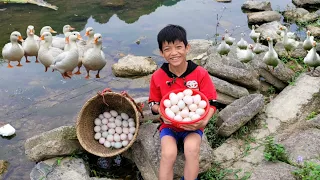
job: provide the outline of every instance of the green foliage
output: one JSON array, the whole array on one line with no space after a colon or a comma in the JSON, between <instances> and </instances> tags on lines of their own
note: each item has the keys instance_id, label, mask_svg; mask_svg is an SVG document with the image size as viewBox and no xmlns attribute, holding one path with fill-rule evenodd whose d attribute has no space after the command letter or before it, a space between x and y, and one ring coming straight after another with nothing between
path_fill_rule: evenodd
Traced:
<instances>
[{"instance_id":1,"label":"green foliage","mask_svg":"<svg viewBox=\"0 0 320 180\"><path fill-rule=\"evenodd\" d=\"M223 143L225 142L227 138L223 137L218 135L218 128L216 124L217 118L217 114L215 114L210 120L205 129L204 132L206 136L211 147L214 148L218 147Z\"/></svg>"},{"instance_id":2,"label":"green foliage","mask_svg":"<svg viewBox=\"0 0 320 180\"><path fill-rule=\"evenodd\" d=\"M306 120L308 120L312 119L318 115L318 113L314 111L312 111L306 118Z\"/></svg>"},{"instance_id":3,"label":"green foliage","mask_svg":"<svg viewBox=\"0 0 320 180\"><path fill-rule=\"evenodd\" d=\"M289 85L290 85L294 86L298 77L304 72L305 72L305 69L301 70L300 70L296 72L295 73L293 77L292 77L290 81L288 81Z\"/></svg>"},{"instance_id":4,"label":"green foliage","mask_svg":"<svg viewBox=\"0 0 320 180\"><path fill-rule=\"evenodd\" d=\"M232 170L228 169L222 169L218 166L220 165L214 165L210 170L199 175L199 179L204 180L224 180L226 176L230 174L231 172L232 174Z\"/></svg>"},{"instance_id":5,"label":"green foliage","mask_svg":"<svg viewBox=\"0 0 320 180\"><path fill-rule=\"evenodd\" d=\"M288 160L288 159L284 146L280 144L275 143L273 137L268 136L266 139L265 145L264 156L267 161L270 161L275 162L279 161L287 163L289 163Z\"/></svg>"},{"instance_id":6,"label":"green foliage","mask_svg":"<svg viewBox=\"0 0 320 180\"><path fill-rule=\"evenodd\" d=\"M305 161L303 167L293 172L293 173L298 179L305 180L319 180L320 178L320 165L310 161Z\"/></svg>"},{"instance_id":7,"label":"green foliage","mask_svg":"<svg viewBox=\"0 0 320 180\"><path fill-rule=\"evenodd\" d=\"M276 91L274 87L272 86L271 85L268 89L268 91L267 91L269 95L275 94Z\"/></svg>"}]
</instances>

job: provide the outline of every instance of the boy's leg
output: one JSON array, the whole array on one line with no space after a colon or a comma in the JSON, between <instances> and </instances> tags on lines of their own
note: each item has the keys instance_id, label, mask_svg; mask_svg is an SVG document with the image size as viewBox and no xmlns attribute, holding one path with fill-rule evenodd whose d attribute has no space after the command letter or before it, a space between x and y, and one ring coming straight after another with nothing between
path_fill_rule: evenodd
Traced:
<instances>
[{"instance_id":1,"label":"boy's leg","mask_svg":"<svg viewBox=\"0 0 320 180\"><path fill-rule=\"evenodd\" d=\"M177 156L177 142L173 134L170 134L170 129L164 129L161 131L165 131L160 133L161 141L161 156L159 172L159 180L172 180L173 178L173 166Z\"/></svg>"},{"instance_id":2,"label":"boy's leg","mask_svg":"<svg viewBox=\"0 0 320 180\"><path fill-rule=\"evenodd\" d=\"M186 162L185 161L184 175L184 179L187 180L194 180L197 178L199 170L199 158L201 139L201 135L198 133L191 133L187 135L184 140L184 151Z\"/></svg>"}]
</instances>

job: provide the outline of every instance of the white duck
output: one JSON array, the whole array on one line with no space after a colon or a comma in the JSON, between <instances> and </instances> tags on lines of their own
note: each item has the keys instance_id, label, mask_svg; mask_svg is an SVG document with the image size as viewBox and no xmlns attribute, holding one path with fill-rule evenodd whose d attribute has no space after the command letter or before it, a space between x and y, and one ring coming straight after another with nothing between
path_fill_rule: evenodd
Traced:
<instances>
[{"instance_id":1,"label":"white duck","mask_svg":"<svg viewBox=\"0 0 320 180\"><path fill-rule=\"evenodd\" d=\"M76 42L77 39L82 39L81 36L76 33L71 33L71 34L69 37L69 42L71 47L69 51L64 52L55 57L52 65L50 65L50 67L60 72L63 78L72 78L66 73L71 71L73 71L75 67L77 67L79 56L77 47Z\"/></svg>"},{"instance_id":2,"label":"white duck","mask_svg":"<svg viewBox=\"0 0 320 180\"><path fill-rule=\"evenodd\" d=\"M312 33L308 30L307 32L307 36L303 43L303 48L307 51L308 51L312 48L313 48L314 37L309 35Z\"/></svg>"},{"instance_id":3,"label":"white duck","mask_svg":"<svg viewBox=\"0 0 320 180\"><path fill-rule=\"evenodd\" d=\"M82 62L87 72L87 76L85 77L88 79L90 77L89 72L91 70L95 71L96 70L98 71L96 75L96 78L100 78L99 74L101 70L106 64L105 56L102 50L101 51L102 41L102 35L98 33L97 32L94 36L94 47L89 49L85 52L83 62Z\"/></svg>"},{"instance_id":4,"label":"white duck","mask_svg":"<svg viewBox=\"0 0 320 180\"><path fill-rule=\"evenodd\" d=\"M289 51L290 52L291 52L295 50L299 44L299 42L294 40L295 39L289 39L287 35L287 28L283 26L281 26L280 29L282 31L284 31L284 35L283 40L284 47L290 57Z\"/></svg>"},{"instance_id":5,"label":"white duck","mask_svg":"<svg viewBox=\"0 0 320 180\"><path fill-rule=\"evenodd\" d=\"M40 36L45 32L56 33L57 33L57 32L53 30L51 26L46 26L42 27L42 29L40 31Z\"/></svg>"},{"instance_id":6,"label":"white duck","mask_svg":"<svg viewBox=\"0 0 320 180\"><path fill-rule=\"evenodd\" d=\"M247 49L248 44L247 41L246 41L242 38L246 35L243 33L241 33L241 38L239 42L238 41L237 46L241 49Z\"/></svg>"},{"instance_id":7,"label":"white duck","mask_svg":"<svg viewBox=\"0 0 320 180\"><path fill-rule=\"evenodd\" d=\"M237 56L238 60L244 63L246 63L252 60L254 56L254 55L253 51L252 53L253 45L249 44L247 47L247 49L245 50L237 48Z\"/></svg>"},{"instance_id":8,"label":"white duck","mask_svg":"<svg viewBox=\"0 0 320 180\"><path fill-rule=\"evenodd\" d=\"M63 50L65 45L65 41L66 33L71 31L75 29L76 28L74 28L69 25L65 25L63 28L63 33L65 37L61 38L63 37L53 37L53 39L52 46L55 47L59 48Z\"/></svg>"},{"instance_id":9,"label":"white duck","mask_svg":"<svg viewBox=\"0 0 320 180\"><path fill-rule=\"evenodd\" d=\"M255 30L255 25L252 25L252 29L249 35L250 38L255 42L257 42L257 40L260 36L260 33L256 33Z\"/></svg>"},{"instance_id":10,"label":"white duck","mask_svg":"<svg viewBox=\"0 0 320 180\"><path fill-rule=\"evenodd\" d=\"M9 63L12 61L18 61L18 67L22 66L20 63L21 59L24 55L24 51L22 47L18 42L18 40L22 42L24 41L21 35L18 31L13 31L10 36L10 41L12 42L5 44L5 45L2 50L2 55L5 60L8 60L8 68L13 68L13 66Z\"/></svg>"},{"instance_id":11,"label":"white duck","mask_svg":"<svg viewBox=\"0 0 320 180\"><path fill-rule=\"evenodd\" d=\"M312 45L313 45L312 49L309 51L307 55L304 59L304 63L308 66L308 70L310 71L309 67L314 67L314 69L318 67L319 65L320 67L320 58L316 51L316 42L314 41Z\"/></svg>"},{"instance_id":12,"label":"white duck","mask_svg":"<svg viewBox=\"0 0 320 180\"><path fill-rule=\"evenodd\" d=\"M39 50L38 55L39 60L45 67L45 71L46 73L48 68L53 62L55 57L64 52L63 51L63 50L51 46L52 42L52 34L49 32L44 32L40 38L42 40L44 40L44 42L41 46Z\"/></svg>"},{"instance_id":13,"label":"white duck","mask_svg":"<svg viewBox=\"0 0 320 180\"><path fill-rule=\"evenodd\" d=\"M259 37L260 37L260 35L257 39L257 43L256 41L254 48L253 47L253 51L255 54L259 54L263 52L267 51L267 47L261 45Z\"/></svg>"},{"instance_id":14,"label":"white duck","mask_svg":"<svg viewBox=\"0 0 320 180\"><path fill-rule=\"evenodd\" d=\"M272 66L273 68L277 66L278 65L280 60L279 60L277 52L274 50L273 45L273 40L269 37L267 37L268 44L269 48L269 51L267 51L263 58L263 62L267 65Z\"/></svg>"},{"instance_id":15,"label":"white duck","mask_svg":"<svg viewBox=\"0 0 320 180\"><path fill-rule=\"evenodd\" d=\"M232 37L228 34L228 30L226 28L225 33L225 35L224 35L226 43L229 45L231 45L235 42L235 38Z\"/></svg>"},{"instance_id":16,"label":"white duck","mask_svg":"<svg viewBox=\"0 0 320 180\"><path fill-rule=\"evenodd\" d=\"M293 32L288 32L287 30L287 37L290 39L295 39L296 37L295 33ZM284 31L282 31L278 29L276 30L278 31L276 31L279 36L280 34L281 40L283 40L285 32L284 34ZM281 26L278 26L278 28L282 27L288 29L284 26L281 25Z\"/></svg>"},{"instance_id":17,"label":"white duck","mask_svg":"<svg viewBox=\"0 0 320 180\"><path fill-rule=\"evenodd\" d=\"M28 56L36 56L36 63L39 63L38 59L39 43L36 39L35 34L34 26L30 25L27 28L26 35L27 33L27 38L25 40L22 44L22 46L24 50L26 61L26 63L29 63Z\"/></svg>"},{"instance_id":18,"label":"white duck","mask_svg":"<svg viewBox=\"0 0 320 180\"><path fill-rule=\"evenodd\" d=\"M86 31L85 36L88 36L88 38L86 42L86 44L92 46L93 48L94 39L94 35L95 33L93 28L92 27L88 27L87 29L86 27Z\"/></svg>"},{"instance_id":19,"label":"white duck","mask_svg":"<svg viewBox=\"0 0 320 180\"><path fill-rule=\"evenodd\" d=\"M223 35L222 40L218 47L217 48L218 53L222 56L223 55L228 55L228 54L230 51L230 47L227 43L226 45L225 38Z\"/></svg>"}]
</instances>

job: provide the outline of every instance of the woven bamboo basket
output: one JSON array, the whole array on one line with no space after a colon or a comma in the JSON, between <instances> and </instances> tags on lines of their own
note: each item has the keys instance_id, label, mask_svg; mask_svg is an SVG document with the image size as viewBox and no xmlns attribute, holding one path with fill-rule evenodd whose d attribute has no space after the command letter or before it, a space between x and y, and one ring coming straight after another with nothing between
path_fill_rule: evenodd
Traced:
<instances>
[{"instance_id":1,"label":"woven bamboo basket","mask_svg":"<svg viewBox=\"0 0 320 180\"><path fill-rule=\"evenodd\" d=\"M110 157L115 156L122 153L131 147L136 139L139 129L139 113L135 103L131 98L126 97L119 93L111 92L104 92L106 93L96 95L87 101L82 108L78 116L77 120L76 129L77 137L82 147L87 151L92 154L96 155L100 157ZM132 118L135 120L136 127L136 131L132 139L127 146L120 149L108 148L101 144L96 140L94 138L95 133L94 130L94 121L101 113L111 110L115 110L119 113L123 112L128 114ZM107 106L104 102L104 100L108 104Z\"/></svg>"}]
</instances>

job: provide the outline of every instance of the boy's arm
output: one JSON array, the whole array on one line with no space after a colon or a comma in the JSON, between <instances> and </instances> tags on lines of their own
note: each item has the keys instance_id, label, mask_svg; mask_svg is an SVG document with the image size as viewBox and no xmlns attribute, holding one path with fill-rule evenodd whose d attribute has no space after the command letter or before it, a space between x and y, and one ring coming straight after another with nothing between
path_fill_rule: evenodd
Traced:
<instances>
[{"instance_id":1,"label":"boy's arm","mask_svg":"<svg viewBox=\"0 0 320 180\"><path fill-rule=\"evenodd\" d=\"M159 87L157 87L154 81L153 75L151 78L150 84L150 88L149 93L150 91L149 98L149 106L151 111L153 115L155 115L159 114L159 110L158 112L160 102L161 100L161 92Z\"/></svg>"}]
</instances>

